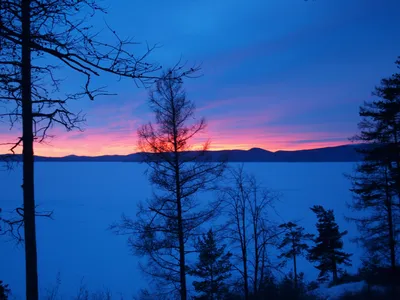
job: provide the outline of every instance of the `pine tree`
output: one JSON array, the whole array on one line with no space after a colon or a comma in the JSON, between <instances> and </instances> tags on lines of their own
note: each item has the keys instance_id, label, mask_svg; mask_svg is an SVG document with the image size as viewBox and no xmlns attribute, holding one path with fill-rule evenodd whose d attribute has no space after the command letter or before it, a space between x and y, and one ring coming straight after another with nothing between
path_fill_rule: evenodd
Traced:
<instances>
[{"instance_id":1,"label":"pine tree","mask_svg":"<svg viewBox=\"0 0 400 300\"><path fill-rule=\"evenodd\" d=\"M214 232L210 229L206 235L198 239L196 246L196 248L199 253L199 259L195 266L189 270L188 274L204 279L201 281L193 281L194 290L201 294L193 299L207 299L212 300L223 299L228 292L228 287L225 282L231 275L230 271L232 267L230 260L232 254L229 252L225 253L225 245L218 247Z\"/></svg>"},{"instance_id":2,"label":"pine tree","mask_svg":"<svg viewBox=\"0 0 400 300\"><path fill-rule=\"evenodd\" d=\"M348 219L356 223L361 235L357 240L364 246L369 255L379 256L382 264L390 263L392 270L396 268L397 256L397 244L399 237L398 223L400 219L399 209L400 199L400 74L397 73L388 78L382 80L380 86L376 88L373 95L379 98L371 102L365 102L359 113L361 120L358 125L360 133L351 139L364 145L358 150L362 155L364 160L356 168L356 175L348 176L352 182L353 202L349 205L354 211L363 212L362 217L349 217ZM400 69L400 59L396 63Z\"/></svg>"},{"instance_id":3,"label":"pine tree","mask_svg":"<svg viewBox=\"0 0 400 300\"><path fill-rule=\"evenodd\" d=\"M146 264L141 266L144 273L152 277L152 283L157 294L153 297L159 299L163 294L179 293L181 300L187 300L187 270L186 255L193 252L192 238L198 235L197 231L201 225L209 221L216 216L222 205L220 198L205 200L195 196L200 192L216 189L226 165L224 161L212 162L207 154L209 143L205 143L201 150L193 151L193 139L199 134L203 133L206 128L205 118L195 118L195 104L186 96L182 79L177 80L176 71L172 69L167 71L150 92L149 99L150 108L154 113L155 121L141 126L138 130L138 144L143 156L143 161L148 165L148 179L155 189L152 197L141 203L134 219L124 215L120 221L111 225L111 229L118 234L130 234L129 244L137 255L147 257Z\"/></svg>"},{"instance_id":4,"label":"pine tree","mask_svg":"<svg viewBox=\"0 0 400 300\"><path fill-rule=\"evenodd\" d=\"M321 205L315 205L310 209L316 214L318 221L316 225L318 232L318 236L315 240L314 238L315 246L308 251L308 259L312 262L316 262L320 263L316 267L320 272L318 278L321 281L326 281L328 278L328 273L331 272L333 276L333 282L336 283L338 278L339 267L338 266L342 264L349 266L352 264L350 259L351 255L342 251L343 245L342 237L348 233L347 231L340 232L339 227L335 220L333 210L325 210Z\"/></svg>"},{"instance_id":5,"label":"pine tree","mask_svg":"<svg viewBox=\"0 0 400 300\"><path fill-rule=\"evenodd\" d=\"M293 259L294 273L294 284L296 290L298 287L297 261L297 257L303 255L309 247L306 242L312 239L314 235L304 233L304 228L299 226L292 222L288 222L278 226L286 231L284 237L279 246L278 249L287 249L278 257L280 258Z\"/></svg>"}]
</instances>

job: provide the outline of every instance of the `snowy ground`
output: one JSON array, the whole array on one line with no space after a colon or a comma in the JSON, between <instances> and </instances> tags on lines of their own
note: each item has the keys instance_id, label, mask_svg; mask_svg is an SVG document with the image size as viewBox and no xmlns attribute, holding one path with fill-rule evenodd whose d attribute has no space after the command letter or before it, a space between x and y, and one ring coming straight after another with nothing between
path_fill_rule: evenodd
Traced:
<instances>
[{"instance_id":1,"label":"snowy ground","mask_svg":"<svg viewBox=\"0 0 400 300\"><path fill-rule=\"evenodd\" d=\"M359 292L368 286L367 285L364 281L360 281L362 282L353 282L331 287L328 287L327 284L324 285L319 288L315 291L312 293L315 295L321 296L327 300L336 300L347 293L355 293Z\"/></svg>"},{"instance_id":2,"label":"snowy ground","mask_svg":"<svg viewBox=\"0 0 400 300\"><path fill-rule=\"evenodd\" d=\"M326 300L337 300L347 294L356 294L360 292L364 291L369 287L365 281L361 281L359 282L352 282L330 287L328 287L328 284L321 285L320 287L312 292L313 295L319 296ZM378 286L370 286L370 289L375 292L384 293L388 291L384 288L386 287ZM384 297L382 294L382 298Z\"/></svg>"},{"instance_id":3,"label":"snowy ground","mask_svg":"<svg viewBox=\"0 0 400 300\"><path fill-rule=\"evenodd\" d=\"M54 210L54 220L39 218L37 228L40 286L42 292L55 285L58 272L61 280L60 293L67 299L76 294L82 278L90 291L106 287L112 291L115 296L122 294L126 296L134 294L146 281L137 268L138 259L130 254L125 237L117 236L106 230L109 224L119 219L122 212L134 217L137 201L150 196L151 188L143 174L147 166L134 163L36 163L36 187L37 203L42 210ZM337 220L342 230L350 230L345 240L345 250L354 254L353 260L354 266L349 271L356 270L359 260L358 250L355 245L350 243L349 239L356 234L356 227L344 221L344 215L348 213L345 202L351 200L350 184L343 174L352 171L353 163L246 163L245 170L254 174L265 186L282 192L283 196L275 206L283 221L298 220L309 231L314 233L315 216L308 208L316 203L335 210ZM23 248L0 236L0 279L9 284L17 299L22 299L24 294L24 265ZM0 206L5 211L10 210L21 203L22 193L21 185L22 179L20 168L11 172L0 172ZM317 274L313 266L304 260L299 263L299 271L305 272L308 279L313 280Z\"/></svg>"}]
</instances>

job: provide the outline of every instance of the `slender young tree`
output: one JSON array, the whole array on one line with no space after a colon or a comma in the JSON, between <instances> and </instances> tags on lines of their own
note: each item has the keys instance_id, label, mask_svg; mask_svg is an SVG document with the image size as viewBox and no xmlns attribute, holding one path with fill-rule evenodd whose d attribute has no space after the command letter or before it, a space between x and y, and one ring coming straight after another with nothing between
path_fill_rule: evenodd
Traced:
<instances>
[{"instance_id":1,"label":"slender young tree","mask_svg":"<svg viewBox=\"0 0 400 300\"><path fill-rule=\"evenodd\" d=\"M279 227L285 230L284 236L278 248L283 251L279 258L293 259L294 285L297 290L298 286L297 258L302 255L306 254L306 253L309 248L308 241L312 240L313 236L312 234L308 234L304 232L304 228L292 222L288 222L280 225Z\"/></svg>"},{"instance_id":2,"label":"slender young tree","mask_svg":"<svg viewBox=\"0 0 400 300\"><path fill-rule=\"evenodd\" d=\"M12 152L22 145L23 175L23 206L16 210L23 223L26 261L26 291L27 299L38 300L37 257L35 214L34 169L34 141L42 142L48 135L49 129L58 124L69 130L77 128L84 119L80 114L75 114L66 107L68 102L86 97L92 100L98 96L107 94L103 87L94 86L94 78L106 74L135 79L143 83L150 83L156 79L155 72L160 69L159 65L147 63L147 57L154 48L148 48L143 55L138 56L131 54L131 46L135 45L134 41L121 39L112 29L109 33L114 37L114 41L100 41L98 32L94 32L89 20L97 13L105 13L104 9L97 4L95 0L67 0L61 1L39 0L1 0L0 8L0 100L5 111L0 117L7 117L12 125L22 121L22 133L15 142L9 143ZM74 92L68 91L62 83L60 78L64 78L62 67L76 72L76 78L82 79L82 89ZM192 71L179 73L184 76Z\"/></svg>"},{"instance_id":3,"label":"slender young tree","mask_svg":"<svg viewBox=\"0 0 400 300\"><path fill-rule=\"evenodd\" d=\"M273 206L278 198L278 194L261 186L253 175L249 177L249 186L250 196L247 200L247 205L249 213L250 234L249 239L251 251L249 257L249 263L253 268L250 280L252 284L252 291L255 296L259 291L265 279L265 274L266 268L272 266L267 254L267 247L275 244L279 235L279 230L268 218L268 211L269 209L273 210Z\"/></svg>"},{"instance_id":4,"label":"slender young tree","mask_svg":"<svg viewBox=\"0 0 400 300\"><path fill-rule=\"evenodd\" d=\"M373 101L364 103L359 112L361 119L358 125L361 134L354 136L352 140L363 144L358 151L363 155L363 161L356 166L355 174L348 176L352 183L353 200L349 205L355 212L362 212L362 217L349 217L348 219L355 222L360 232L360 236L355 240L362 244L370 255L380 257L382 264L389 264L394 272L398 261L397 255L399 238L400 204L400 141L400 74L397 73L388 78L381 80L381 85L375 88L373 95L378 98ZM400 67L400 61L396 61L397 66Z\"/></svg>"},{"instance_id":5,"label":"slender young tree","mask_svg":"<svg viewBox=\"0 0 400 300\"><path fill-rule=\"evenodd\" d=\"M312 262L318 262L317 268L320 272L318 278L320 281L324 281L328 279L327 275L330 271L333 276L333 282L336 283L338 279L339 265L343 264L347 266L351 265L350 259L351 255L342 251L343 245L342 237L348 233L347 231L340 232L333 213L333 210L325 210L321 205L315 205L310 209L316 214L318 221L316 225L318 232L318 236L314 239L315 245L308 252L308 259Z\"/></svg>"},{"instance_id":6,"label":"slender young tree","mask_svg":"<svg viewBox=\"0 0 400 300\"><path fill-rule=\"evenodd\" d=\"M239 167L231 170L231 186L226 187L223 191L223 199L225 210L228 220L225 230L227 239L231 241L232 246L239 249L238 254L234 256L242 266L235 269L241 274L243 282L243 290L245 299L249 299L251 291L256 295L264 279L267 262L267 247L272 240L277 235L267 216L268 210L277 198L277 194L262 187L258 184L254 176L244 173L243 165ZM252 289L249 287L252 283Z\"/></svg>"},{"instance_id":7,"label":"slender young tree","mask_svg":"<svg viewBox=\"0 0 400 300\"><path fill-rule=\"evenodd\" d=\"M225 281L231 276L232 265L230 264L231 253L225 251L226 245L218 246L215 234L211 229L199 239L195 247L199 254L198 261L194 266L190 268L188 274L203 279L202 281L194 281L193 284L196 292L201 294L198 296L194 297L194 299L220 300L225 298L228 293L229 289Z\"/></svg>"},{"instance_id":8,"label":"slender young tree","mask_svg":"<svg viewBox=\"0 0 400 300\"><path fill-rule=\"evenodd\" d=\"M144 125L138 130L139 146L143 152L144 160L149 167L149 180L157 190L151 199L145 204L140 205L135 221L123 215L122 222L110 226L118 234L133 234L129 242L137 254L148 256L148 263L142 270L159 282L159 288L168 293L168 287L178 291L181 299L187 299L187 290L186 277L187 271L186 254L195 251L191 242L192 237L197 234L201 225L212 218L219 211L220 203L219 199L207 201L196 196L199 192L216 188L217 179L222 176L225 166L224 162L213 163L208 161L207 151L209 143L206 143L200 151L188 151L192 149L190 142L194 137L205 129L206 124L204 119L194 119L195 105L185 97L182 80L177 80L172 70L166 72L161 80L157 81L155 89L150 93L150 106L155 115L155 122Z\"/></svg>"}]
</instances>

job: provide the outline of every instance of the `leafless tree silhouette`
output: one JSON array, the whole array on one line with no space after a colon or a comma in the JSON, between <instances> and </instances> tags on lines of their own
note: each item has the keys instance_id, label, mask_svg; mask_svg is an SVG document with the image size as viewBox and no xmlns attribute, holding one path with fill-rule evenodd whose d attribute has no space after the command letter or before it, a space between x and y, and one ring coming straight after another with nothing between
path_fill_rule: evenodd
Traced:
<instances>
[{"instance_id":1,"label":"leafless tree silhouette","mask_svg":"<svg viewBox=\"0 0 400 300\"><path fill-rule=\"evenodd\" d=\"M224 210L228 217L228 222L225 228L225 237L230 240L233 247L237 247L240 251L235 256L242 266L236 268L243 280L244 295L245 299L249 299L250 291L250 284L252 284L252 292L256 295L265 277L265 270L269 265L267 253L267 246L273 242L278 237L278 231L271 221L268 220L268 210L272 208L273 203L278 199L279 194L260 186L255 177L245 172L242 164L241 166L231 169L230 185L223 190L223 194Z\"/></svg>"}]
</instances>

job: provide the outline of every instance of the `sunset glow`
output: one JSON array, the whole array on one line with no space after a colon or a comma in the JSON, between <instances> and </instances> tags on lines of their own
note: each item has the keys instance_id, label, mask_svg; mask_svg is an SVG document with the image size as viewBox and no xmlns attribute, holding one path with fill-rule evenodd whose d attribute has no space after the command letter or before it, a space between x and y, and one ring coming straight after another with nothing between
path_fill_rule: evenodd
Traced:
<instances>
[{"instance_id":1,"label":"sunset glow","mask_svg":"<svg viewBox=\"0 0 400 300\"><path fill-rule=\"evenodd\" d=\"M341 145L350 143L341 133L315 132L291 134L285 133L280 129L268 131L268 130L241 129L231 130L219 127L213 129L212 122L207 131L193 140L193 149L200 148L208 138L210 141L210 150L223 150L238 149L247 150L256 147L272 151L283 150L296 150L317 148ZM53 130L54 138L49 138L43 143L35 143L35 154L40 156L57 157L71 155L88 156L111 155L125 155L137 152L137 143L136 130L126 133L107 132L107 129L98 129L90 127L83 132L64 132L58 129ZM11 142L15 141L15 135L9 134L0 135L1 140ZM0 153L8 153L11 145L5 145L0 147ZM21 154L21 146L14 151Z\"/></svg>"},{"instance_id":2,"label":"sunset glow","mask_svg":"<svg viewBox=\"0 0 400 300\"><path fill-rule=\"evenodd\" d=\"M181 58L191 64L202 64L199 78L184 80L184 86L188 96L196 105L196 117L206 117L208 129L193 140L193 147L197 148L210 139L210 150L263 148L271 151L308 149L348 144L350 137L357 133L358 109L363 102L371 99L371 93L382 77L395 72L393 62L399 54L400 42L396 26L391 23L398 19L395 1L390 2L392 6L378 5L376 1L311 1L256 1L236 1L234 6L221 1L168 3L156 1L161 9L155 11L153 1L140 2L140 11L151 11L153 17L143 14L131 15L136 8L129 0L118 6L116 1L109 1L111 11L106 20L122 36L134 36L136 41L164 45L152 53L148 61L160 63L164 69L173 65ZM139 126L155 119L147 105L148 91L135 85L133 81L101 76L93 79L96 86L107 85L107 91L117 96L102 96L93 101L85 100L67 103L72 112L82 111L87 116L82 132L76 131L66 132L63 128L55 126L48 133L55 138L46 139L44 144L35 144L35 154L44 156L89 155L124 155L137 152L137 130ZM0 118L0 153L8 153L12 143L21 135L20 125L10 131L8 121ZM67 79L62 84L67 92L76 92L84 84L76 73L62 67L60 77ZM93 28L104 29L104 19L93 20ZM135 53L146 50L145 44L133 47Z\"/></svg>"}]
</instances>

